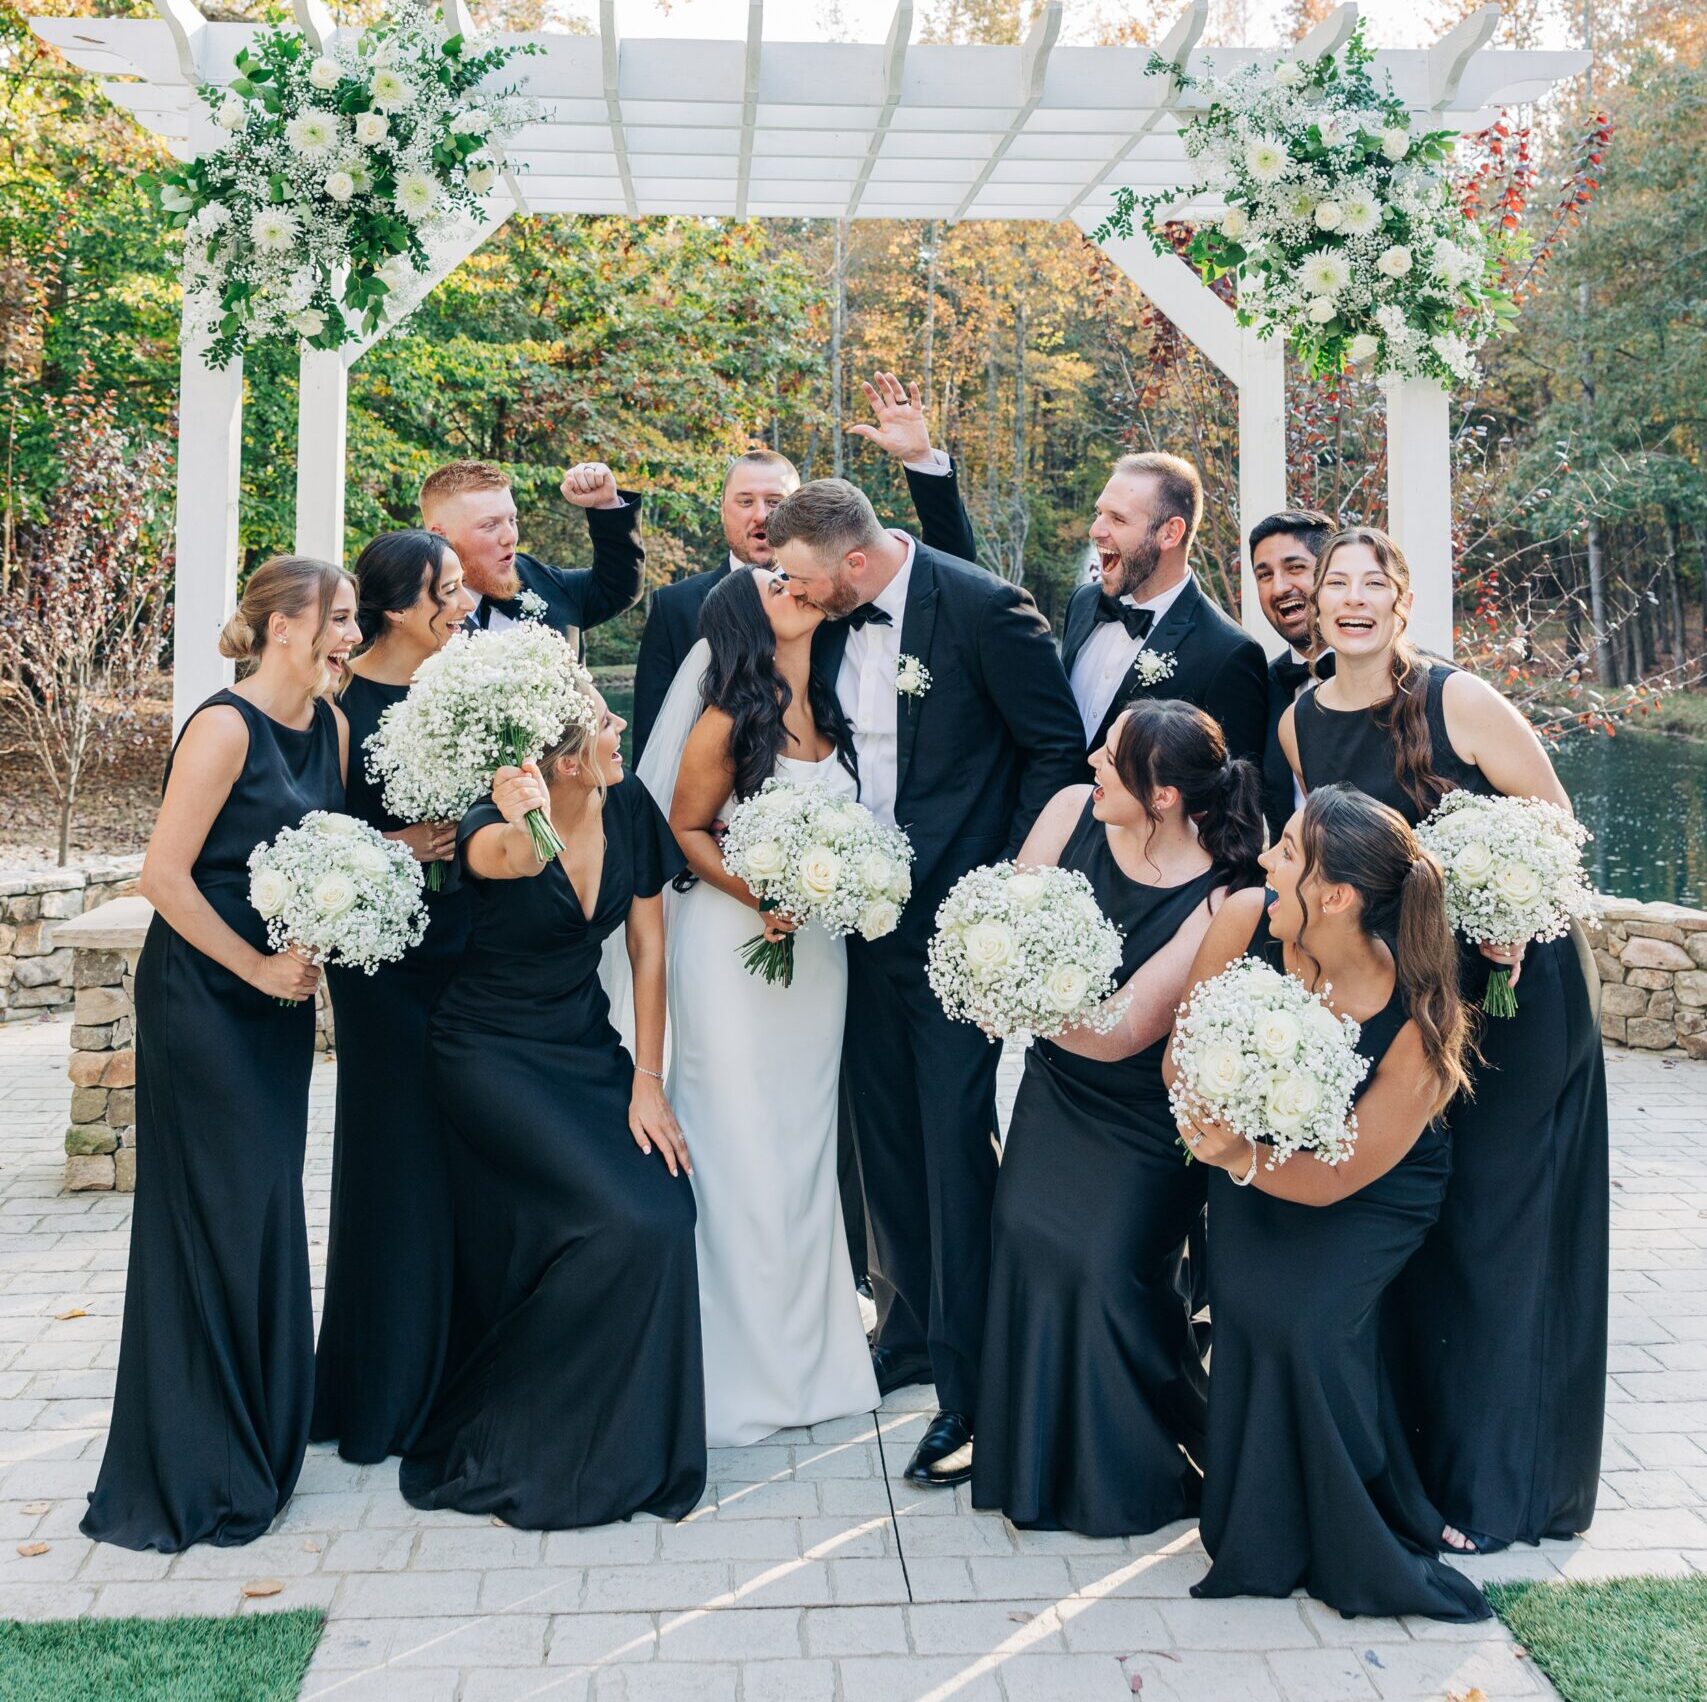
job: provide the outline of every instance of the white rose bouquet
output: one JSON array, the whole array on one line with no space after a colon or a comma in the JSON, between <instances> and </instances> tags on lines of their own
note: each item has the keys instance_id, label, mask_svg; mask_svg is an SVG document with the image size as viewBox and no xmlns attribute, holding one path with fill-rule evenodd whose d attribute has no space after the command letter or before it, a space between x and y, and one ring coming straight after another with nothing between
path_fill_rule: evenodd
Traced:
<instances>
[{"instance_id":1,"label":"white rose bouquet","mask_svg":"<svg viewBox=\"0 0 1707 1702\"><path fill-rule=\"evenodd\" d=\"M423 938L428 918L422 900L424 882L421 868L405 844L384 838L373 826L343 813L313 811L295 828L283 828L270 844L256 845L249 858L251 904L266 923L268 942L274 950L293 949L318 963L334 963L372 974L380 963L396 960Z\"/></svg>"},{"instance_id":2,"label":"white rose bouquet","mask_svg":"<svg viewBox=\"0 0 1707 1702\"><path fill-rule=\"evenodd\" d=\"M1084 874L1052 866L1028 868L1005 863L974 868L956 882L936 914L937 931L928 948L927 974L934 993L951 1018L977 1023L993 1040L1032 1035L1052 1037L1073 1026L1109 1033L1121 1016L1126 1001L1109 999L1122 958L1122 935L1100 910Z\"/></svg>"},{"instance_id":3,"label":"white rose bouquet","mask_svg":"<svg viewBox=\"0 0 1707 1702\"><path fill-rule=\"evenodd\" d=\"M1368 1072L1368 1060L1355 1050L1361 1026L1351 1018L1338 1016L1299 980L1258 959L1244 956L1195 989L1176 1021L1173 1044L1176 1077L1169 1102L1177 1121L1215 1119L1247 1138L1272 1145L1269 1169L1305 1149L1324 1162L1336 1165L1352 1155L1357 1129L1351 1107L1353 1092Z\"/></svg>"},{"instance_id":4,"label":"white rose bouquet","mask_svg":"<svg viewBox=\"0 0 1707 1702\"><path fill-rule=\"evenodd\" d=\"M1582 852L1589 833L1568 811L1535 798L1485 797L1458 790L1448 793L1416 831L1420 843L1436 857L1444 870L1447 914L1454 929L1476 944L1508 945L1563 936L1572 918L1592 915L1596 901L1583 873ZM1490 1015L1506 1018L1516 1013L1517 1002L1507 969L1499 967L1491 974L1482 1008Z\"/></svg>"},{"instance_id":5,"label":"white rose bouquet","mask_svg":"<svg viewBox=\"0 0 1707 1702\"><path fill-rule=\"evenodd\" d=\"M460 633L419 667L406 697L386 710L366 744L370 776L382 786L386 809L406 822L457 820L488 792L496 769L537 759L577 721L591 726L596 713L591 679L562 634L527 620L498 632ZM535 810L526 819L536 854L547 863L564 848L544 811Z\"/></svg>"},{"instance_id":6,"label":"white rose bouquet","mask_svg":"<svg viewBox=\"0 0 1707 1702\"><path fill-rule=\"evenodd\" d=\"M735 806L728 820L721 851L727 871L744 881L759 900L761 913L783 912L799 923L815 922L836 936L855 932L870 941L892 933L911 891L912 847L901 830L881 826L866 807L852 800L834 798L821 787L800 785L773 777L759 792ZM770 942L761 933L741 947L746 968L772 982L792 983L794 958L792 937Z\"/></svg>"}]
</instances>

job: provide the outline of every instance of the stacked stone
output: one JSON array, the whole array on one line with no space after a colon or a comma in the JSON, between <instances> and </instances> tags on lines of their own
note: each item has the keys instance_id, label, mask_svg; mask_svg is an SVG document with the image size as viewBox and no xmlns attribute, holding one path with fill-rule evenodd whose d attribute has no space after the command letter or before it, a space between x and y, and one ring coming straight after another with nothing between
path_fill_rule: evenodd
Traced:
<instances>
[{"instance_id":1,"label":"stacked stone","mask_svg":"<svg viewBox=\"0 0 1707 1702\"><path fill-rule=\"evenodd\" d=\"M68 1071L72 1085L71 1120L65 1137L67 1189L135 1189L136 1057L134 1046L134 977L139 950L84 950L76 952L74 1021Z\"/></svg>"},{"instance_id":2,"label":"stacked stone","mask_svg":"<svg viewBox=\"0 0 1707 1702\"><path fill-rule=\"evenodd\" d=\"M72 949L55 941L56 925L133 889L141 860L139 856L97 859L78 869L34 871L0 877L0 1021L35 1017L45 1011L62 1010L74 1002Z\"/></svg>"},{"instance_id":3,"label":"stacked stone","mask_svg":"<svg viewBox=\"0 0 1707 1702\"><path fill-rule=\"evenodd\" d=\"M1603 981L1601 1027L1606 1040L1638 1049L1707 1058L1707 913L1674 905L1606 899L1600 920L1589 930Z\"/></svg>"}]
</instances>

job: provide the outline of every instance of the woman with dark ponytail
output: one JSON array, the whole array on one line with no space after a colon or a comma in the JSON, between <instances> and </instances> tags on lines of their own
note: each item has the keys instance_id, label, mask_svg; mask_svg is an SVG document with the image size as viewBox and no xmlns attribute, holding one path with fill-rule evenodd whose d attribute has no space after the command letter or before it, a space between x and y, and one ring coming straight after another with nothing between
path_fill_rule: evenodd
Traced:
<instances>
[{"instance_id":1,"label":"woman with dark ponytail","mask_svg":"<svg viewBox=\"0 0 1707 1702\"><path fill-rule=\"evenodd\" d=\"M1000 1167L995 1197L991 1281L972 1479L974 1505L1003 1511L1020 1528L1069 1529L1093 1537L1143 1534L1197 1511L1206 1385L1181 1278L1183 1246L1204 1205L1206 1172L1183 1162L1160 1073L1165 1042L1193 955L1226 895L1256 884L1263 831L1260 776L1249 761L1231 761L1216 721L1184 701L1151 699L1120 715L1093 759L1096 785L1066 788L1042 811L1017 861L1079 870L1090 880L1101 908L1125 935L1120 980L1129 1005L1111 1034L1075 1029L1029 1048Z\"/></svg>"},{"instance_id":2,"label":"woman with dark ponytail","mask_svg":"<svg viewBox=\"0 0 1707 1702\"><path fill-rule=\"evenodd\" d=\"M1522 970L1518 1013L1483 1023L1472 1096L1451 1108L1454 1168L1438 1226L1396 1287L1389 1315L1392 1365L1424 1482L1453 1529L1452 1545L1490 1553L1513 1542L1570 1537L1590 1524L1597 1494L1603 1422L1609 1251L1609 1161L1604 1059L1582 959L1571 937L1548 942L1460 948L1462 994L1478 1005L1495 964ZM1362 528L1331 539L1319 557L1311 600L1313 631L1338 659L1334 678L1304 693L1282 719L1280 737L1306 791L1327 781L1349 781L1417 824L1450 789L1571 804L1532 728L1500 694L1468 672L1417 658L1404 640L1411 599L1409 568L1396 544L1381 532Z\"/></svg>"},{"instance_id":3,"label":"woman with dark ponytail","mask_svg":"<svg viewBox=\"0 0 1707 1702\"><path fill-rule=\"evenodd\" d=\"M1424 1489L1394 1408L1380 1341L1384 1297L1440 1213L1452 1159L1440 1112L1464 1088L1468 1025L1440 871L1400 814L1348 786L1318 788L1261 859L1271 890L1234 893L1212 923L1189 975L1193 990L1245 954L1261 958L1320 993L1334 1011L1361 1024L1357 1048L1371 1066L1356 1095L1357 1138L1351 1157L1334 1167L1302 1154L1269 1169L1261 1146L1214 1122L1179 1125L1198 1168L1209 1169L1210 1301L1215 1331L1200 1535L1213 1563L1194 1596L1287 1596L1300 1587L1346 1615L1417 1615L1458 1622L1485 1619L1491 1611L1476 1586L1440 1561L1443 1517Z\"/></svg>"},{"instance_id":4,"label":"woman with dark ponytail","mask_svg":"<svg viewBox=\"0 0 1707 1702\"><path fill-rule=\"evenodd\" d=\"M335 1012L339 1068L326 1290L317 1355L312 1440L336 1442L344 1458L368 1464L405 1451L416 1438L437 1387L445 1353L452 1280L452 1194L440 1108L430 1086L427 1018L463 953L469 926L469 894L454 872L455 823L406 823L390 815L368 771L364 746L386 708L402 699L418 666L449 641L473 606L457 557L444 538L420 529L381 533L357 559L358 615L365 647L351 663L339 701L352 731L346 810L408 846L420 862L445 873L427 895L429 924L421 944L372 975L333 966L326 972Z\"/></svg>"}]
</instances>

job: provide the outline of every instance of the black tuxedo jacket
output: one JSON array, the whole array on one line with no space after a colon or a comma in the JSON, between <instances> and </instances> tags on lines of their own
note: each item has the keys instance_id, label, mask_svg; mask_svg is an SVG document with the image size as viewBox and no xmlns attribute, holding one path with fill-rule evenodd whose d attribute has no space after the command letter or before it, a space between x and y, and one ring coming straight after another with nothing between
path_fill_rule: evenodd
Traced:
<instances>
[{"instance_id":1,"label":"black tuxedo jacket","mask_svg":"<svg viewBox=\"0 0 1707 1702\"><path fill-rule=\"evenodd\" d=\"M699 636L699 615L707 596L730 572L727 556L719 566L661 586L652 592L636 666L633 717L633 750L637 764L679 668ZM907 473L908 484L924 541L941 552L971 561L975 551L972 527L959 492L957 475L952 466L946 474Z\"/></svg>"},{"instance_id":2,"label":"black tuxedo jacket","mask_svg":"<svg viewBox=\"0 0 1707 1702\"><path fill-rule=\"evenodd\" d=\"M1202 708L1221 724L1230 755L1261 762L1269 711L1267 664L1262 647L1207 597L1194 579L1188 583L1149 634L1144 648L1151 652L1172 652L1176 665L1172 676L1149 687L1142 683L1136 664L1116 691L1089 748L1100 747L1117 716L1133 702L1146 697L1181 699ZM1099 585L1094 580L1076 588L1067 605L1061 658L1069 678L1081 648L1094 630Z\"/></svg>"},{"instance_id":3,"label":"black tuxedo jacket","mask_svg":"<svg viewBox=\"0 0 1707 1702\"><path fill-rule=\"evenodd\" d=\"M516 556L515 567L524 589L541 597L548 606L542 622L570 638L580 656L585 654L585 631L618 615L639 600L645 549L639 531L641 499L636 493L620 492L625 504L620 509L585 509L594 560L590 569L568 569L547 564L523 552ZM519 598L490 603L513 620L520 618ZM478 630L477 611L465 624Z\"/></svg>"},{"instance_id":4,"label":"black tuxedo jacket","mask_svg":"<svg viewBox=\"0 0 1707 1702\"><path fill-rule=\"evenodd\" d=\"M921 954L934 928L936 910L954 882L971 868L1015 854L1043 806L1061 788L1086 779L1082 727L1049 628L1028 593L973 564L919 543L911 571L898 650L923 662L933 678L924 695L899 697L896 820L914 846L913 891L896 933L870 946L874 952ZM814 668L835 688L850 630L845 620L822 625L814 643Z\"/></svg>"},{"instance_id":5,"label":"black tuxedo jacket","mask_svg":"<svg viewBox=\"0 0 1707 1702\"><path fill-rule=\"evenodd\" d=\"M1278 738L1278 731L1285 709L1295 701L1294 689L1279 677L1279 667L1292 659L1289 649L1268 664L1269 692L1268 728L1263 761L1263 807L1271 844L1276 843L1295 808L1294 775ZM1317 665L1318 678L1332 677L1334 656L1329 650Z\"/></svg>"}]
</instances>

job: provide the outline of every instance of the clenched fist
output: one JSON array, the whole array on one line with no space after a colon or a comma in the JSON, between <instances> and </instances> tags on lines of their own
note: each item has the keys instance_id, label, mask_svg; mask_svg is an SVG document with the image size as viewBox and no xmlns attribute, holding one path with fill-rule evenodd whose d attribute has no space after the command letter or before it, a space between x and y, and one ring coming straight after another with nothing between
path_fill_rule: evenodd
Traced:
<instances>
[{"instance_id":1,"label":"clenched fist","mask_svg":"<svg viewBox=\"0 0 1707 1702\"><path fill-rule=\"evenodd\" d=\"M585 509L598 508L614 508L622 506L614 474L606 464L595 462L584 462L571 467L565 474L560 488L562 494L571 504Z\"/></svg>"}]
</instances>

